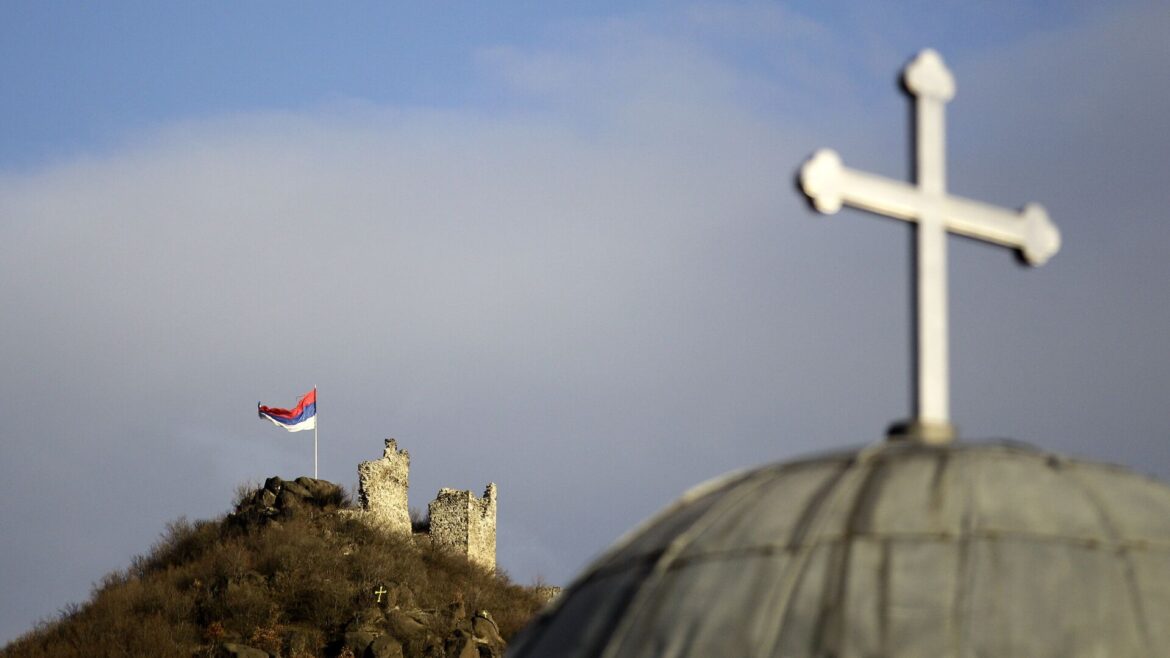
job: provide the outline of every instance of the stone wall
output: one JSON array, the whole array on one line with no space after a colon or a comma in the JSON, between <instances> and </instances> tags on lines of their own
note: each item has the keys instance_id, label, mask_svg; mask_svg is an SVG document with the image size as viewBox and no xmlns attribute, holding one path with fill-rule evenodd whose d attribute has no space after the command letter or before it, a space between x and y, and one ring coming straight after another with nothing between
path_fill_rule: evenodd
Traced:
<instances>
[{"instance_id":1,"label":"stone wall","mask_svg":"<svg viewBox=\"0 0 1170 658\"><path fill-rule=\"evenodd\" d=\"M428 507L430 522L430 535L432 542L460 554L466 554L470 561L494 572L496 562L497 486L490 482L481 498L476 498L471 491L442 488Z\"/></svg>"},{"instance_id":2,"label":"stone wall","mask_svg":"<svg viewBox=\"0 0 1170 658\"><path fill-rule=\"evenodd\" d=\"M493 482L487 486L482 498L475 497L472 492L443 488L428 506L429 528L421 533L429 533L429 540L442 547L468 557L470 561L494 572L496 563L497 486ZM408 501L410 454L405 450L399 450L395 439L387 438L382 459L362 462L358 467L360 510L350 513L373 526L394 533L413 536Z\"/></svg>"},{"instance_id":3,"label":"stone wall","mask_svg":"<svg viewBox=\"0 0 1170 658\"><path fill-rule=\"evenodd\" d=\"M411 524L408 501L410 455L405 449L398 450L395 439L389 437L385 442L384 454L381 459L362 462L358 467L359 479L359 497L362 510L361 518L372 525L394 533L411 536Z\"/></svg>"},{"instance_id":4,"label":"stone wall","mask_svg":"<svg viewBox=\"0 0 1170 658\"><path fill-rule=\"evenodd\" d=\"M535 594L541 599L546 606L552 604L561 595L563 591L561 587L546 585L535 585L534 590Z\"/></svg>"},{"instance_id":5,"label":"stone wall","mask_svg":"<svg viewBox=\"0 0 1170 658\"><path fill-rule=\"evenodd\" d=\"M496 545L497 503L498 494L496 483L489 483L485 489L482 499L471 498L471 504L469 510L468 539L468 559L479 564L494 572L496 565Z\"/></svg>"}]
</instances>

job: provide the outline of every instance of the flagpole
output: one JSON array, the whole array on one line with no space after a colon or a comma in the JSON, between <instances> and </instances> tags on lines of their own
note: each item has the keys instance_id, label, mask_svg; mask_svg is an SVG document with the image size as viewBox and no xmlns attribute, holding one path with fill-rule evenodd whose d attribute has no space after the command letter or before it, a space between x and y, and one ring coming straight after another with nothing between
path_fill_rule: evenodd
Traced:
<instances>
[{"instance_id":1,"label":"flagpole","mask_svg":"<svg viewBox=\"0 0 1170 658\"><path fill-rule=\"evenodd\" d=\"M318 436L319 414L319 406L314 423L314 479L318 479ZM314 386L314 398L316 398L317 388L318 387Z\"/></svg>"}]
</instances>

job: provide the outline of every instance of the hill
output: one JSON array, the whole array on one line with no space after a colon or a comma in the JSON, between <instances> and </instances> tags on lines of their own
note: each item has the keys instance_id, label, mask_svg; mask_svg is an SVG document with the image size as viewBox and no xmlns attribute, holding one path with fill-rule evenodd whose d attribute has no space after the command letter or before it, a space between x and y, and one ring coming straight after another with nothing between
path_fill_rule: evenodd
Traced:
<instances>
[{"instance_id":1,"label":"hill","mask_svg":"<svg viewBox=\"0 0 1170 658\"><path fill-rule=\"evenodd\" d=\"M376 531L344 511L354 506L342 488L323 480L270 478L261 489L239 491L233 512L218 520L174 521L147 555L135 557L128 569L109 574L96 586L88 603L71 606L1 650L3 658L120 656L282 658L335 657L469 658L502 656L505 643L545 602L537 587L523 587L427 543Z\"/></svg>"}]
</instances>

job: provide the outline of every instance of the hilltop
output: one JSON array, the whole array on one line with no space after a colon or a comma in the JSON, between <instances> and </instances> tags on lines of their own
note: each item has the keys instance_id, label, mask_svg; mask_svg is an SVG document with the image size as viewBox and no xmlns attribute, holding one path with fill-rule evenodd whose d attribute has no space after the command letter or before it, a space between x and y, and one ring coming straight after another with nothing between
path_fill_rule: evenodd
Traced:
<instances>
[{"instance_id":1,"label":"hilltop","mask_svg":"<svg viewBox=\"0 0 1170 658\"><path fill-rule=\"evenodd\" d=\"M105 575L86 603L69 607L0 651L3 658L93 656L238 656L242 658L383 657L469 658L502 656L505 643L545 603L540 588L517 586L506 577L429 541L383 532L355 517L353 503L341 487L329 482L302 477L290 482L273 477L258 489L240 488L232 512L217 520L174 521L146 555L135 557L128 569Z\"/></svg>"}]
</instances>

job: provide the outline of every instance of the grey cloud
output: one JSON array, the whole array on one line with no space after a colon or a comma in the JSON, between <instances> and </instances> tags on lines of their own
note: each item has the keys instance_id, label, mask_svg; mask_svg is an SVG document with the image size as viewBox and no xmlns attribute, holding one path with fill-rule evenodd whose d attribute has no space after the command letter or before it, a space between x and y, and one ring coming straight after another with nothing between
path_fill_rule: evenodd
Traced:
<instances>
[{"instance_id":1,"label":"grey cloud","mask_svg":"<svg viewBox=\"0 0 1170 658\"><path fill-rule=\"evenodd\" d=\"M780 76L811 81L786 98L764 70L711 44L708 31L656 30L649 21L621 27L624 43L610 43L603 28L554 48L496 53L497 72L540 100L514 112L380 108L358 103L176 123L106 156L0 178L0 298L6 325L0 341L5 432L0 470L4 565L0 609L3 637L85 593L88 583L149 546L168 519L222 514L238 482L310 472L312 450L303 434L285 435L254 419L254 402L287 403L316 383L320 387L322 477L352 485L357 462L377 455L382 437L395 435L414 457L412 503L421 508L441 485L480 490L489 479L501 484L499 561L516 579L562 582L619 534L694 483L734 468L879 438L885 424L907 412L907 226L854 213L815 217L795 192L791 175L813 147L834 146L857 166L905 167L905 102L893 95L893 69L871 79L852 53L842 69L825 64L823 85L806 76L822 66L812 58L785 60L785 44L755 46ZM1067 250L1039 271L1022 271L1001 251L953 240L956 418L969 437L1000 433L1170 476L1160 401L1170 383L1164 298L1166 229L1149 221L1132 232L1100 230L1100 213L1137 214L1166 206L1165 187L1135 188L1107 205L1077 187L1107 166L1127 166L1113 147L1162 130L1167 86L1120 86L1093 98L1092 117L1152 100L1156 109L1092 125L1093 159L1066 132L1079 131L1081 113L1054 128L1010 103L1030 93L1037 107L1072 99L1082 83L1069 71L1030 85L1028 67L1004 68L1004 59L1040 58L1055 68L1094 37L1120 61L1142 60L1150 42L1105 20L1004 52L967 52L953 62L962 95L952 111L952 188L997 203L1046 202L1065 231ZM847 36L810 30L809 44L826 48ZM1137 254L1135 262L1094 257L1103 241L1110 255ZM890 98L869 104L871 86Z\"/></svg>"}]
</instances>

